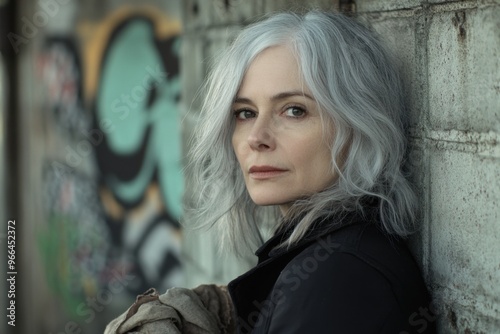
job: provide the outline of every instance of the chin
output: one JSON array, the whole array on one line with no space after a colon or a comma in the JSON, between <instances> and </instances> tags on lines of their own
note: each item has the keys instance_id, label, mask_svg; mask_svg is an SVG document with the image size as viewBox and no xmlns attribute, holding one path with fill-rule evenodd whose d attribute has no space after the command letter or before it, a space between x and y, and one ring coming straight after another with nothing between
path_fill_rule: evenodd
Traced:
<instances>
[{"instance_id":1,"label":"chin","mask_svg":"<svg viewBox=\"0 0 500 334\"><path fill-rule=\"evenodd\" d=\"M265 195L267 196L254 196L250 195L251 198L254 203L259 206L267 206L280 205L284 205L291 202L291 199L287 198L281 198L277 196L273 196L269 194Z\"/></svg>"},{"instance_id":2,"label":"chin","mask_svg":"<svg viewBox=\"0 0 500 334\"><path fill-rule=\"evenodd\" d=\"M258 200L252 199L255 205L260 206L267 206L278 205L274 202L276 201L262 200Z\"/></svg>"}]
</instances>

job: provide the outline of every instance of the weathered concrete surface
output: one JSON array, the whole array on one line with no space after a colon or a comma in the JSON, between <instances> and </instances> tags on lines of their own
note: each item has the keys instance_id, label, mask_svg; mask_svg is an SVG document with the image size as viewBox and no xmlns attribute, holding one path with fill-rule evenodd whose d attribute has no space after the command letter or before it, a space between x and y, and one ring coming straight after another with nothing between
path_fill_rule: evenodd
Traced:
<instances>
[{"instance_id":1,"label":"weathered concrete surface","mask_svg":"<svg viewBox=\"0 0 500 334\"><path fill-rule=\"evenodd\" d=\"M430 124L434 129L452 129L482 131L494 130L500 132L500 70L500 6L494 7L476 8L464 10L440 12L434 14L430 19L428 41L428 61Z\"/></svg>"},{"instance_id":2,"label":"weathered concrete surface","mask_svg":"<svg viewBox=\"0 0 500 334\"><path fill-rule=\"evenodd\" d=\"M429 235L430 245L429 270L431 274L429 282L441 311L440 328L444 333L492 333L500 331L500 197L500 158L499 154L500 106L500 6L469 7L457 3L457 11L449 6L436 8L429 19L428 38L429 122L426 136L430 138L429 145Z\"/></svg>"},{"instance_id":3,"label":"weathered concrete surface","mask_svg":"<svg viewBox=\"0 0 500 334\"><path fill-rule=\"evenodd\" d=\"M394 10L398 10L412 8L421 6L422 0L389 0L381 1L363 0L355 1L356 7L356 12L385 12Z\"/></svg>"},{"instance_id":4,"label":"weathered concrete surface","mask_svg":"<svg viewBox=\"0 0 500 334\"><path fill-rule=\"evenodd\" d=\"M431 150L429 172L431 176L430 199L430 235L431 245L430 264L431 278L430 282L434 289L434 295L448 321L443 321L443 329L462 332L469 331L491 333L492 324L500 325L500 307L499 303L500 289L500 263L499 252L500 228L500 213L498 209L500 201L500 171L497 158L483 157L469 150L468 143L454 147L456 143L434 142L427 148Z\"/></svg>"},{"instance_id":5,"label":"weathered concrete surface","mask_svg":"<svg viewBox=\"0 0 500 334\"><path fill-rule=\"evenodd\" d=\"M500 333L500 88L500 4L495 1L463 1L410 4L395 8L388 0L366 3L362 1L357 6L366 20L384 37L403 63L404 75L409 86L411 140L409 162L421 201L421 214L422 230L413 240L414 249L433 294L433 306L438 314L438 327L441 333Z\"/></svg>"},{"instance_id":6,"label":"weathered concrete surface","mask_svg":"<svg viewBox=\"0 0 500 334\"><path fill-rule=\"evenodd\" d=\"M404 16L397 16L385 14L378 14L368 13L363 15L363 20L367 22L383 39L386 44L397 58L403 79L406 84L406 90L409 110L407 120L410 126L417 128L422 122L421 118L426 107L425 102L425 91L422 90L426 83L426 77L421 75L425 72L425 63L421 60L425 58L425 49L420 47L421 43L419 39L421 35L422 25L421 18L410 11Z\"/></svg>"}]
</instances>

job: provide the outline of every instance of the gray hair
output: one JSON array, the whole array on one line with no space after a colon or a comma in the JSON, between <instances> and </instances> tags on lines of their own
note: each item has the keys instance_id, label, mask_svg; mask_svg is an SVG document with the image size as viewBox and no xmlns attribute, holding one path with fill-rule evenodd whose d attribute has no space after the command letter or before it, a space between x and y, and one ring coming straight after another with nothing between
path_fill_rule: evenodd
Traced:
<instances>
[{"instance_id":1,"label":"gray hair","mask_svg":"<svg viewBox=\"0 0 500 334\"><path fill-rule=\"evenodd\" d=\"M412 232L415 218L416 197L402 171L406 147L402 117L405 110L402 85L393 59L371 31L353 19L337 13L312 11L302 15L291 13L278 13L245 28L228 49L218 58L206 83L206 92L199 125L190 155L190 168L195 188L194 208L189 222L199 226L212 226L217 227L223 246L238 250L239 246L261 243L258 223L272 219L277 229L285 221L295 220L294 231L284 244L291 245L302 238L314 222L321 218L351 211L364 212L369 203L374 203L381 227L389 234L405 236ZM296 54L304 81L323 112L322 117L330 120L335 132L331 147L332 167L338 178L334 185L305 199L297 200L287 212L287 217L280 217L276 207L261 207L254 204L247 191L231 142L234 125L231 108L245 72L255 57L265 49L279 45L288 46ZM340 225L344 222L340 219L331 223Z\"/></svg>"}]
</instances>

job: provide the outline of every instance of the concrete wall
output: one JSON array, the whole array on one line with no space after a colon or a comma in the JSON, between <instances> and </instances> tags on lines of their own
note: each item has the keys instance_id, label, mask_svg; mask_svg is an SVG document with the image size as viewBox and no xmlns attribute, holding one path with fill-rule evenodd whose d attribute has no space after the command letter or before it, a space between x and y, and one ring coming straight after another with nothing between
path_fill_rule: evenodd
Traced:
<instances>
[{"instance_id":1,"label":"concrete wall","mask_svg":"<svg viewBox=\"0 0 500 334\"><path fill-rule=\"evenodd\" d=\"M500 1L456 1L452 2L432 1L428 3L417 1L357 1L357 10L386 38L402 60L409 86L412 129L412 152L410 162L415 170L415 178L422 203L421 217L423 228L419 240L414 240L415 249L434 297L434 305L439 316L438 327L444 333L491 333L500 331L500 242L500 211L499 207L500 189L500 44Z\"/></svg>"},{"instance_id":2,"label":"concrete wall","mask_svg":"<svg viewBox=\"0 0 500 334\"><path fill-rule=\"evenodd\" d=\"M438 315L437 319L430 317L424 321L437 321L440 333L500 333L500 68L500 0L457 1L383 0L377 1L359 0L355 1L308 1L309 5L325 9L337 8L353 10L385 38L400 60L404 76L408 84L409 117L411 124L411 152L409 161L421 203L420 218L422 231L412 239L412 247L433 295L433 303L428 307ZM198 89L207 71L207 61L228 44L249 19L266 12L294 7L302 2L285 0L275 1L212 1L184 0L183 17L185 22L183 52L183 96L188 115L184 124L186 135L192 130L200 104L196 98ZM234 260L221 262L215 252L206 251L215 245L215 240L192 232L185 241L186 253L196 264L189 270L197 275L192 284L209 281L226 282L253 264L251 258L247 262ZM203 242L204 247L189 247Z\"/></svg>"}]
</instances>

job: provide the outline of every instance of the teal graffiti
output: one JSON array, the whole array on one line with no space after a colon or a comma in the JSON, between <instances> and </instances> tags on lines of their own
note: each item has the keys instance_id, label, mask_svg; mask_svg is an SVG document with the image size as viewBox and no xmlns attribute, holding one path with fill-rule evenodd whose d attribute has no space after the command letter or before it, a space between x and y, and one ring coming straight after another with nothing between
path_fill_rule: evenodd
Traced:
<instances>
[{"instance_id":1,"label":"teal graffiti","mask_svg":"<svg viewBox=\"0 0 500 334\"><path fill-rule=\"evenodd\" d=\"M177 65L165 67L165 57L158 49L154 36L153 25L145 19L133 19L117 29L104 59L96 104L96 115L98 124L110 124L109 128L105 132L105 154L97 154L97 158L108 159L106 163L101 160L100 165L105 183L122 203L138 203L155 177L160 187L164 202L170 215L178 219L182 211L183 178L181 160L181 144L180 117L177 105L180 91L180 84ZM133 160L139 160L139 165L129 173L121 173L119 169L126 169L130 166L120 162ZM170 53L178 58L179 40L171 43Z\"/></svg>"}]
</instances>

